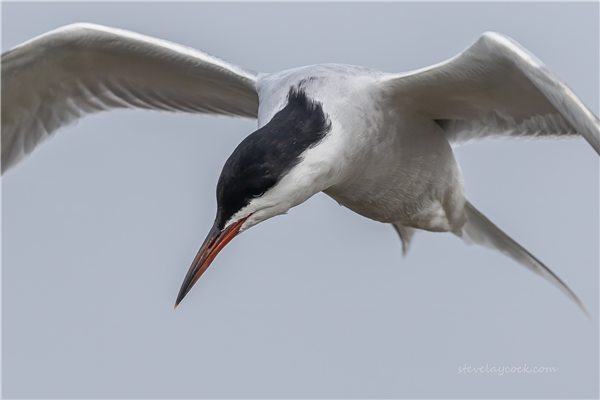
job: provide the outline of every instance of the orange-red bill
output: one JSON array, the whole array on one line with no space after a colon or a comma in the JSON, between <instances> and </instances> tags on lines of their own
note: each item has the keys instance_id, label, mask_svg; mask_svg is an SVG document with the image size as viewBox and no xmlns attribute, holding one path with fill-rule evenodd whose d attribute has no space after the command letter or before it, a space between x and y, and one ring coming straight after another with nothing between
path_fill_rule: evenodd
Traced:
<instances>
[{"instance_id":1,"label":"orange-red bill","mask_svg":"<svg viewBox=\"0 0 600 400\"><path fill-rule=\"evenodd\" d=\"M208 234L204 242L192 263L192 264L185 277L178 295L175 305L175 309L189 292L194 285L210 265L217 255L238 233L243 223L247 220L248 216L232 224L222 231L217 228L215 224Z\"/></svg>"}]
</instances>

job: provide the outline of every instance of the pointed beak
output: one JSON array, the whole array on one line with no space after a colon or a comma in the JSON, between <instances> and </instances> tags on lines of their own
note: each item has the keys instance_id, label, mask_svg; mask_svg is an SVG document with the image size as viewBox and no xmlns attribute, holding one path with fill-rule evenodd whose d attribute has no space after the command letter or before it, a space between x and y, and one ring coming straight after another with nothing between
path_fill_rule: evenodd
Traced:
<instances>
[{"instance_id":1,"label":"pointed beak","mask_svg":"<svg viewBox=\"0 0 600 400\"><path fill-rule=\"evenodd\" d=\"M210 265L220 251L238 234L243 223L250 217L248 216L230 225L222 231L217 228L216 224L212 227L199 251L196 256L183 282L175 304L175 309L178 306L201 276Z\"/></svg>"}]
</instances>

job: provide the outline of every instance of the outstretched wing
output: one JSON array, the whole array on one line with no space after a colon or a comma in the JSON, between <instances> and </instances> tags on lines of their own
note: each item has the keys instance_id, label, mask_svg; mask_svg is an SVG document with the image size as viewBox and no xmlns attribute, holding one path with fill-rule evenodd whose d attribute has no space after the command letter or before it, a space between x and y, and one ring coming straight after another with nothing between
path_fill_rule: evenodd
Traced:
<instances>
[{"instance_id":1,"label":"outstretched wing","mask_svg":"<svg viewBox=\"0 0 600 400\"><path fill-rule=\"evenodd\" d=\"M2 172L33 151L40 142L49 137L58 129L88 114L115 108L135 108L194 113L209 113L256 118L258 111L258 96L256 90L256 74L232 65L194 49L128 31L91 24L73 24L54 30L22 44L2 55L2 132Z\"/></svg>"},{"instance_id":2,"label":"outstretched wing","mask_svg":"<svg viewBox=\"0 0 600 400\"><path fill-rule=\"evenodd\" d=\"M537 137L570 135L581 134L600 155L600 121L577 97L569 87L532 54L510 38L497 33L486 32L474 44L456 57L436 65L409 73L385 75L379 83L393 104L405 110L411 110L436 120L446 133L451 144L459 144L474 139L497 136L514 136Z\"/></svg>"}]
</instances>

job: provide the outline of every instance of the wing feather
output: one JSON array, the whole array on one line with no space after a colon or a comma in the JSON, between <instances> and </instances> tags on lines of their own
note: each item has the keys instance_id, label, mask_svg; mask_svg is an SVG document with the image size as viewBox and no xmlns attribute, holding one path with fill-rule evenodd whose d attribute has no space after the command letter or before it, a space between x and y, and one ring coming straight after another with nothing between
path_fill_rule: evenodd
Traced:
<instances>
[{"instance_id":1,"label":"wing feather","mask_svg":"<svg viewBox=\"0 0 600 400\"><path fill-rule=\"evenodd\" d=\"M452 59L430 67L407 73L385 75L379 83L395 106L431 117L443 128L451 144L459 144L474 139L503 136L514 137L564 137L578 134L583 136L600 155L600 121L581 101L565 83L532 54L513 40L498 33L486 32L471 47Z\"/></svg>"},{"instance_id":2,"label":"wing feather","mask_svg":"<svg viewBox=\"0 0 600 400\"><path fill-rule=\"evenodd\" d=\"M194 49L131 32L92 24L73 24L54 30L15 47L2 56L2 172L14 165L57 130L89 114L117 108L136 108L174 112L208 113L256 118L258 111L258 96L255 90L257 75Z\"/></svg>"}]
</instances>

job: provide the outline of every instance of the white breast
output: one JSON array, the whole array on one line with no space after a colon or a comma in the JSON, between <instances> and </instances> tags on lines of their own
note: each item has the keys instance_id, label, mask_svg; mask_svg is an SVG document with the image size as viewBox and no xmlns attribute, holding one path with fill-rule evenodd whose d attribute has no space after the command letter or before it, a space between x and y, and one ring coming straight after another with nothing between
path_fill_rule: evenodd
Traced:
<instances>
[{"instance_id":1,"label":"white breast","mask_svg":"<svg viewBox=\"0 0 600 400\"><path fill-rule=\"evenodd\" d=\"M406 226L435 231L453 230L463 225L464 187L460 171L444 133L434 121L418 116L406 114L386 105L386 100L376 85L381 73L363 68L339 65L320 65L291 70L271 75L261 75L258 82L259 106L259 127L264 126L285 104L290 87L301 85L309 97L321 103L332 125L331 131L321 143L307 151L302 162L292 173L295 180L310 177L319 188L346 207L368 218L383 222L398 222Z\"/></svg>"}]
</instances>

